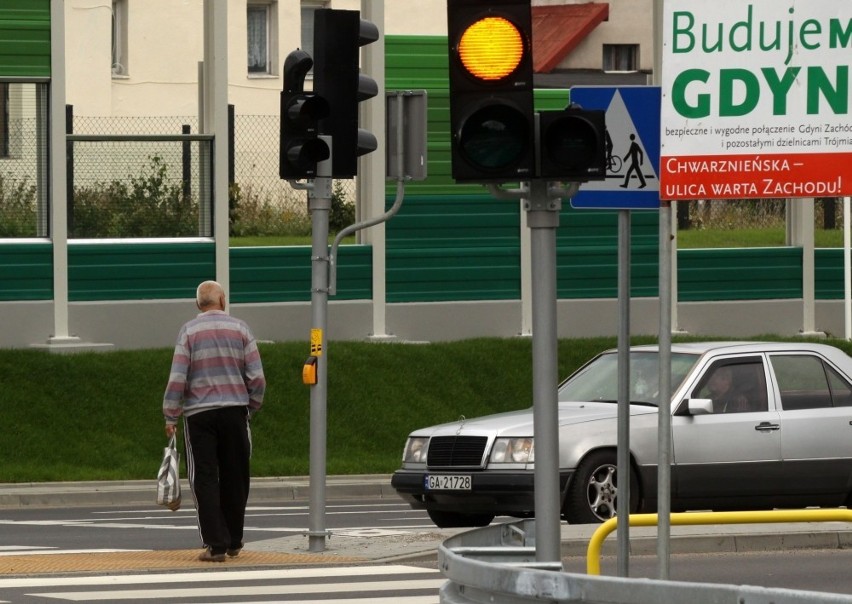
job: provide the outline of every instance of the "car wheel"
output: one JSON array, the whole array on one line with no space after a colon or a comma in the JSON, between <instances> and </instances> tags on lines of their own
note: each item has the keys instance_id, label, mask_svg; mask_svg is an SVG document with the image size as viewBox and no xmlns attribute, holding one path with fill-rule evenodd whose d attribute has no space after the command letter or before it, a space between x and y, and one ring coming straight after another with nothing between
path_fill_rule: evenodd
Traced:
<instances>
[{"instance_id":1,"label":"car wheel","mask_svg":"<svg viewBox=\"0 0 852 604\"><path fill-rule=\"evenodd\" d=\"M436 526L440 528L482 527L489 525L494 518L494 514L468 514L453 512L431 510L427 510L429 516Z\"/></svg>"},{"instance_id":2,"label":"car wheel","mask_svg":"<svg viewBox=\"0 0 852 604\"><path fill-rule=\"evenodd\" d=\"M564 508L564 515L567 521L572 524L600 523L610 519L616 515L617 488L617 462L616 453L612 451L600 451L591 454L581 461L571 481ZM631 469L631 501L629 507L631 513L637 511L639 502L638 483L635 472Z\"/></svg>"}]
</instances>

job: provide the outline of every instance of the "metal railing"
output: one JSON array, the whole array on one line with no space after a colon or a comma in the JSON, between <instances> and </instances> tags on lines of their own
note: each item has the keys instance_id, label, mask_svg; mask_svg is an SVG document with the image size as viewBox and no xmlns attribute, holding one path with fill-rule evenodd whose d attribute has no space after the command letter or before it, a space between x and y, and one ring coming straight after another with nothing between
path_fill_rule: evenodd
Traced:
<instances>
[{"instance_id":1,"label":"metal railing","mask_svg":"<svg viewBox=\"0 0 852 604\"><path fill-rule=\"evenodd\" d=\"M693 525L777 523L804 522L828 522L837 521L852 522L852 510L844 509L801 509L793 510L740 511L730 512L691 512L670 514L671 525ZM617 518L613 517L602 524L592 534L587 551L587 574L599 576L601 551L605 538L617 529ZM656 526L658 522L658 514L631 514L629 518L629 527L643 527Z\"/></svg>"},{"instance_id":2,"label":"metal railing","mask_svg":"<svg viewBox=\"0 0 852 604\"><path fill-rule=\"evenodd\" d=\"M68 160L68 231L71 238L103 239L108 238L195 237L212 237L213 190L212 135L173 134L169 135L145 134L141 135L67 134Z\"/></svg>"},{"instance_id":3,"label":"metal railing","mask_svg":"<svg viewBox=\"0 0 852 604\"><path fill-rule=\"evenodd\" d=\"M550 563L540 565L535 560L535 520L525 520L512 523L495 525L458 534L442 543L438 549L439 566L448 581L440 590L440 603L445 604L518 604L527 603L646 604L658 602L700 604L852 604L852 596L837 594L756 587L595 576L561 572L561 565Z\"/></svg>"}]
</instances>

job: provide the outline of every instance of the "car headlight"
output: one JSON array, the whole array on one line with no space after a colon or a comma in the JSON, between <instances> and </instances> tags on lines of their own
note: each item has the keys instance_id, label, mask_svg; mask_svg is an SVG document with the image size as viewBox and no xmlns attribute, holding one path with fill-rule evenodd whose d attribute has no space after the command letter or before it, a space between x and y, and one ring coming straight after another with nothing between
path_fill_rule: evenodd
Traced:
<instances>
[{"instance_id":1,"label":"car headlight","mask_svg":"<svg viewBox=\"0 0 852 604\"><path fill-rule=\"evenodd\" d=\"M490 459L491 463L534 463L534 449L533 438L529 437L514 437L512 438L497 438L493 445Z\"/></svg>"},{"instance_id":2,"label":"car headlight","mask_svg":"<svg viewBox=\"0 0 852 604\"><path fill-rule=\"evenodd\" d=\"M406 443L403 456L403 463L425 463L429 439L428 437L409 437Z\"/></svg>"}]
</instances>

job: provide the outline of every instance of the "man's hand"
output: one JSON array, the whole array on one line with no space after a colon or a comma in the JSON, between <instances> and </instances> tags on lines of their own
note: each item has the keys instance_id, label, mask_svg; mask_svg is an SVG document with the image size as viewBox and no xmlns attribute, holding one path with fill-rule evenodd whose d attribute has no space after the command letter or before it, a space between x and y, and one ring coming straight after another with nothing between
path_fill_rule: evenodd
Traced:
<instances>
[{"instance_id":1,"label":"man's hand","mask_svg":"<svg viewBox=\"0 0 852 604\"><path fill-rule=\"evenodd\" d=\"M170 438L175 435L177 430L177 426L173 424L166 424L165 427L165 432L167 437Z\"/></svg>"}]
</instances>

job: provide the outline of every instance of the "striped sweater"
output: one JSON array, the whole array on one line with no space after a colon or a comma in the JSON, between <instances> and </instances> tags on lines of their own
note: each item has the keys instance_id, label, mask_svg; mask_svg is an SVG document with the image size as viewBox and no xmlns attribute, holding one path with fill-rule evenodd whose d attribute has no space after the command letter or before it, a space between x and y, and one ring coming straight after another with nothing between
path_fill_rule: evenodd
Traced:
<instances>
[{"instance_id":1,"label":"striped sweater","mask_svg":"<svg viewBox=\"0 0 852 604\"><path fill-rule=\"evenodd\" d=\"M167 424L175 424L182 413L188 416L202 411L233 406L248 406L251 415L261 407L266 384L259 352L253 335L245 323L219 310L212 310L202 313L182 326L178 335L163 403L163 412Z\"/></svg>"}]
</instances>

